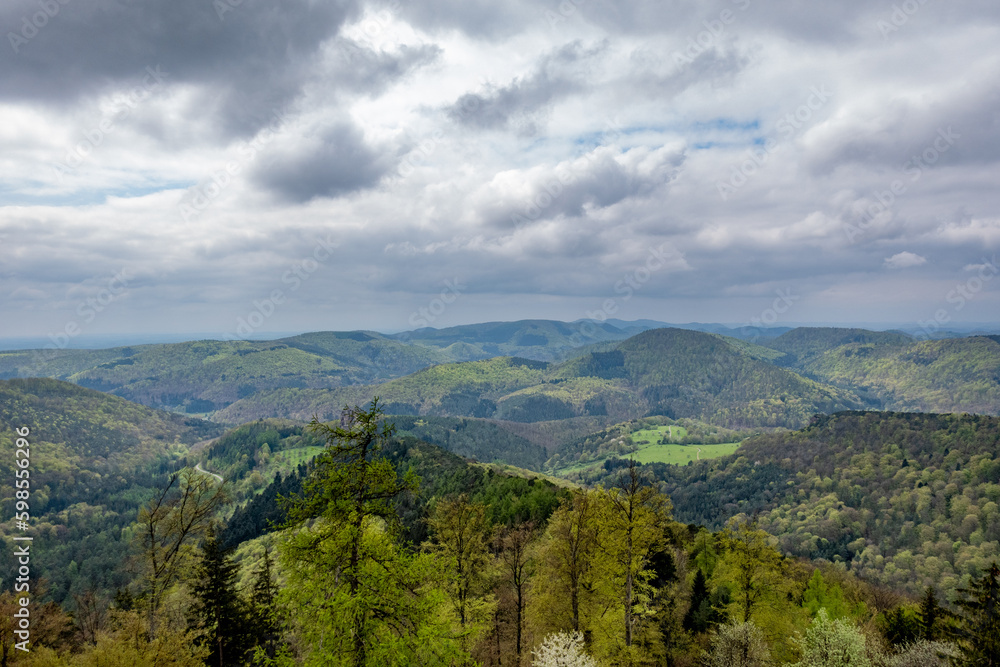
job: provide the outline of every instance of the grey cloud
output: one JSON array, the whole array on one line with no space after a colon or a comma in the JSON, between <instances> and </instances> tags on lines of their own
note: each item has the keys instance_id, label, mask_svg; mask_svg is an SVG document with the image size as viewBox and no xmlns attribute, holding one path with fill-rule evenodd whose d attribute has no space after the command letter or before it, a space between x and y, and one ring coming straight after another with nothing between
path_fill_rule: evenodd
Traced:
<instances>
[{"instance_id":1,"label":"grey cloud","mask_svg":"<svg viewBox=\"0 0 1000 667\"><path fill-rule=\"evenodd\" d=\"M360 131L345 121L320 131L314 136L303 139L293 146L277 147L261 158L252 175L254 181L272 191L280 198L290 202L303 203L319 197L335 197L373 186L378 183L391 166L387 156L366 144Z\"/></svg>"},{"instance_id":2,"label":"grey cloud","mask_svg":"<svg viewBox=\"0 0 1000 667\"><path fill-rule=\"evenodd\" d=\"M316 59L318 47L359 11L354 0L319 2L292 0L276 6L262 0L224 0L214 3L203 0L128 2L78 0L67 4L55 3L60 9L28 40L15 51L7 44L0 52L0 99L33 101L61 105L101 94L110 87L137 84L145 74L144 68L159 66L168 74L167 83L211 86L217 108L207 99L205 111L216 113L221 132L231 135L250 135L266 123L273 112L287 106L301 90L310 63ZM0 25L19 33L24 19L38 13L40 5L32 0L6 2L0 10ZM228 8L220 17L218 7Z\"/></svg>"},{"instance_id":3,"label":"grey cloud","mask_svg":"<svg viewBox=\"0 0 1000 667\"><path fill-rule=\"evenodd\" d=\"M481 216L494 228L507 229L528 223L552 219L560 216L579 217L585 215L586 206L606 208L630 198L646 196L676 177L685 159L683 152L661 148L654 151L638 149L622 152L612 148L600 148L577 160L563 163L550 170L544 170L525 175L525 179L530 181L530 196L522 198L515 198L506 193L482 207Z\"/></svg>"},{"instance_id":4,"label":"grey cloud","mask_svg":"<svg viewBox=\"0 0 1000 667\"><path fill-rule=\"evenodd\" d=\"M334 49L338 56L335 64L325 76L336 82L338 88L344 88L370 95L377 95L383 93L387 86L417 68L431 63L439 59L443 52L438 45L430 45L402 46L398 53L390 53L375 50L364 44L358 43L346 38L337 38Z\"/></svg>"},{"instance_id":5,"label":"grey cloud","mask_svg":"<svg viewBox=\"0 0 1000 667\"><path fill-rule=\"evenodd\" d=\"M517 0L498 2L494 0L437 0L433 2L420 2L416 0L396 0L393 6L399 6L400 14L408 21L430 31L444 31L456 29L478 38L497 39L510 35L535 22L539 23L543 21L536 5Z\"/></svg>"},{"instance_id":6,"label":"grey cloud","mask_svg":"<svg viewBox=\"0 0 1000 667\"><path fill-rule=\"evenodd\" d=\"M588 70L592 69L594 59L607 49L607 42L587 48L577 40L541 57L531 73L506 85L483 93L467 93L446 109L448 115L453 121L470 128L504 130L513 125L523 134L530 135L535 133L537 116L555 102L569 95L585 90Z\"/></svg>"}]
</instances>

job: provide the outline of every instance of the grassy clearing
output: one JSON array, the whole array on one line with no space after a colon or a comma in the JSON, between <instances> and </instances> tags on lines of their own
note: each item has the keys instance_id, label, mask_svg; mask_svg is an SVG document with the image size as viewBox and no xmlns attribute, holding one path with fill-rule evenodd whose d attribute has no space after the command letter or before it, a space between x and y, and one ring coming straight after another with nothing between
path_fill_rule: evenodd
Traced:
<instances>
[{"instance_id":1,"label":"grassy clearing","mask_svg":"<svg viewBox=\"0 0 1000 667\"><path fill-rule=\"evenodd\" d=\"M681 426L659 426L649 429L645 429L634 432L631 436L634 443L640 446L659 443L661 439L666 438L670 441L678 441L688 435L687 429Z\"/></svg>"},{"instance_id":2,"label":"grassy clearing","mask_svg":"<svg viewBox=\"0 0 1000 667\"><path fill-rule=\"evenodd\" d=\"M294 469L302 463L309 461L323 451L325 447L319 446L311 446L279 451L271 454L271 463L280 465L282 470L286 469L289 470Z\"/></svg>"},{"instance_id":3,"label":"grassy clearing","mask_svg":"<svg viewBox=\"0 0 1000 667\"><path fill-rule=\"evenodd\" d=\"M668 464L685 465L691 461L715 458L731 454L736 451L741 443L735 442L734 443L712 444L700 444L678 445L674 444L662 445L657 444L643 445L631 456L639 463L647 463L660 462Z\"/></svg>"}]
</instances>

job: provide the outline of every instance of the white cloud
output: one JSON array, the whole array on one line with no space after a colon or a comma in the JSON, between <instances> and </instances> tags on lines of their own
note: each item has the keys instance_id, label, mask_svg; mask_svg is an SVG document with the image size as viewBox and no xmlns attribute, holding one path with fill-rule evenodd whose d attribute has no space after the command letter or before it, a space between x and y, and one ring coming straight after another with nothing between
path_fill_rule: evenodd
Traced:
<instances>
[{"instance_id":1,"label":"white cloud","mask_svg":"<svg viewBox=\"0 0 1000 667\"><path fill-rule=\"evenodd\" d=\"M241 3L221 21L203 0L178 0L91 14L70 4L16 54L0 49L0 300L14 333L46 333L39 313L66 301L81 282L129 266L142 278L99 326L197 331L227 327L303 258L315 239L335 235L338 255L290 297L281 328L403 327L412 308L457 275L465 282L467 318L511 319L537 313L573 320L614 294L615 283L644 260L645 249L668 244L680 265L656 274L620 312L622 318L739 320L732 312L759 313L774 288L797 293L796 319L922 318L926 300L948 293L964 266L980 264L1000 247L1000 8L983 2L954 7L930 2L886 39L876 25L888 10L857 0L806 7L794 1L562 3L555 22L530 3L445 0L380 4L363 0L323 4L289 0L280 17L258 2ZM168 74L165 84L114 127L74 172L62 179L52 167L99 125L115 96L141 82L142 68L159 64ZM187 220L178 213L181 199L209 188L230 162L240 167L204 210ZM17 25L34 0L12 0L0 10L0 25ZM997 300L986 290L962 315L983 321ZM742 168L745 179L725 201L716 187ZM811 90L826 86L830 98L809 108ZM285 119L267 141L265 128L276 112ZM722 33L701 35L730 11ZM694 43L691 62L674 61ZM770 138L774 146L761 161L760 147ZM794 133L778 124L792 114ZM884 271L925 265L919 272ZM461 113L463 99L478 111Z\"/></svg>"},{"instance_id":2,"label":"white cloud","mask_svg":"<svg viewBox=\"0 0 1000 667\"><path fill-rule=\"evenodd\" d=\"M904 269L922 265L926 263L926 258L908 251L904 251L887 258L884 261L885 267L889 269Z\"/></svg>"}]
</instances>

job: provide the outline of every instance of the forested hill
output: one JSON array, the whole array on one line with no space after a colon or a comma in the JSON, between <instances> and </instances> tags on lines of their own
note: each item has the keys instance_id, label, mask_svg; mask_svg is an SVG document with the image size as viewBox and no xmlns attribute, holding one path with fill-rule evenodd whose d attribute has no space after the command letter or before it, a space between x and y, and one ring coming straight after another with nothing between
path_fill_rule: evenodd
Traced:
<instances>
[{"instance_id":1,"label":"forested hill","mask_svg":"<svg viewBox=\"0 0 1000 667\"><path fill-rule=\"evenodd\" d=\"M14 428L30 428L30 517L38 555L32 557L32 573L47 576L52 597L60 602L71 593L82 594L90 585L111 591L129 581L120 566L129 538L122 530L135 521L138 509L171 472L183 466L191 444L220 435L222 428L210 422L151 409L117 397L52 379L0 380L0 446L7 455L0 459L0 475L3 479L3 533L13 536L14 496ZM8 536L0 544L0 561L13 563L12 542ZM1 575L5 586L10 583L9 570Z\"/></svg>"},{"instance_id":2,"label":"forested hill","mask_svg":"<svg viewBox=\"0 0 1000 667\"><path fill-rule=\"evenodd\" d=\"M1000 415L1000 342L996 336L978 336L927 341L918 341L900 333L841 329L799 328L764 344L787 355L776 359L776 363L787 366L817 380L853 390L889 410L939 412L971 412Z\"/></svg>"},{"instance_id":3,"label":"forested hill","mask_svg":"<svg viewBox=\"0 0 1000 667\"><path fill-rule=\"evenodd\" d=\"M364 403L377 394L384 399L387 412L398 414L489 418L513 422L533 422L563 420L584 416L606 417L610 424L651 414L674 418L691 417L733 427L760 426L800 427L815 413L863 407L864 403L849 391L826 386L769 363L779 352L734 339L683 329L649 330L607 348L558 364L503 357L488 360L435 366L382 384L327 390L287 389L263 393L237 402L216 416L220 420L239 422L271 415L304 419L316 413L329 419L345 404Z\"/></svg>"},{"instance_id":4,"label":"forested hill","mask_svg":"<svg viewBox=\"0 0 1000 667\"><path fill-rule=\"evenodd\" d=\"M964 577L986 567L1000 552L1000 419L986 416L859 412L849 412L817 417L811 426L796 432L765 434L745 441L737 454L684 466L647 465L671 497L679 520L718 527L736 513L757 514L763 527L778 537L782 549L789 554L842 562L862 576L915 592L930 584L952 592ZM611 474L621 463L608 462L603 473L591 477L591 483Z\"/></svg>"},{"instance_id":5,"label":"forested hill","mask_svg":"<svg viewBox=\"0 0 1000 667\"><path fill-rule=\"evenodd\" d=\"M324 332L303 335L275 341L200 341L173 344L128 346L106 350L49 350L0 353L0 377L48 376L107 392L150 406L184 410L191 413L208 413L262 390L284 387L334 387L362 382L376 382L408 374L431 365L454 360L444 352L421 346L409 345L370 332Z\"/></svg>"}]
</instances>

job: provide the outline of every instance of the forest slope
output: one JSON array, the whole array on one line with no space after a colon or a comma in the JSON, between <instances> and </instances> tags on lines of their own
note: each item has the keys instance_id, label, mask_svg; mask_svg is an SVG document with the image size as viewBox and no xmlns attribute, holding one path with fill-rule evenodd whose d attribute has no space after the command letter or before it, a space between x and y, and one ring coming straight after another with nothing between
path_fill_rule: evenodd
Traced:
<instances>
[{"instance_id":1,"label":"forest slope","mask_svg":"<svg viewBox=\"0 0 1000 667\"><path fill-rule=\"evenodd\" d=\"M772 350L718 335L679 329L659 329L643 332L604 351L591 352L557 365L515 358L502 358L437 366L379 385L331 390L283 389L249 397L220 412L216 417L231 423L272 416L307 418L316 413L329 419L344 405L365 402L376 394L384 398L386 411L395 414L476 417L526 423L569 419L584 416L607 417L610 423L653 414L674 418L691 417L731 427L796 427L805 424L812 414L861 407L864 403L849 391L826 386L769 363L768 359L781 355Z\"/></svg>"},{"instance_id":2,"label":"forest slope","mask_svg":"<svg viewBox=\"0 0 1000 667\"><path fill-rule=\"evenodd\" d=\"M952 592L966 576L982 569L1000 555L1000 418L973 415L850 412L818 417L811 426L796 432L763 434L745 441L737 454L686 466L647 465L671 497L679 520L719 527L731 516L741 512L758 515L762 527L778 537L782 549L791 555L842 562L862 576L917 593L929 584ZM609 461L603 470L583 481L594 483L610 477L624 462Z\"/></svg>"}]
</instances>

